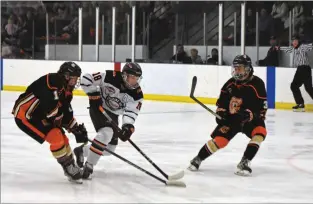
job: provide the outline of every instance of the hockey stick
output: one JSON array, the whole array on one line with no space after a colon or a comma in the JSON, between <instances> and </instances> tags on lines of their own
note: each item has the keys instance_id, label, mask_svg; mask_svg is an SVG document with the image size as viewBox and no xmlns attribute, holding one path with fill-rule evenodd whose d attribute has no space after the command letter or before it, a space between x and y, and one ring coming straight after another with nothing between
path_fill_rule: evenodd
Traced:
<instances>
[{"instance_id":1,"label":"hockey stick","mask_svg":"<svg viewBox=\"0 0 313 204\"><path fill-rule=\"evenodd\" d=\"M197 78L195 75L192 80L192 84L191 88L190 97L191 98L205 109L216 117L221 120L224 119L219 115L217 114L212 110L205 105L194 96L194 92L196 87L197 82Z\"/></svg>"},{"instance_id":2,"label":"hockey stick","mask_svg":"<svg viewBox=\"0 0 313 204\"><path fill-rule=\"evenodd\" d=\"M172 180L167 181L162 179L146 170L142 168L128 160L112 151L104 147L104 151L105 151L120 159L125 162L141 171L147 174L152 177L168 186L186 187L186 184L184 182L180 181L170 181ZM88 141L92 143L94 145L100 147L90 139L88 137ZM103 147L102 148L103 150Z\"/></svg>"},{"instance_id":3,"label":"hockey stick","mask_svg":"<svg viewBox=\"0 0 313 204\"><path fill-rule=\"evenodd\" d=\"M148 156L144 153L143 152L131 139L128 139L128 140L132 145L145 159L149 161L149 163L153 165L166 179L171 180L176 180L181 179L184 175L184 171L181 171L173 175L168 175L153 162ZM102 111L102 112L104 115L114 127L119 133L122 130L119 127L111 118L105 111Z\"/></svg>"}]
</instances>

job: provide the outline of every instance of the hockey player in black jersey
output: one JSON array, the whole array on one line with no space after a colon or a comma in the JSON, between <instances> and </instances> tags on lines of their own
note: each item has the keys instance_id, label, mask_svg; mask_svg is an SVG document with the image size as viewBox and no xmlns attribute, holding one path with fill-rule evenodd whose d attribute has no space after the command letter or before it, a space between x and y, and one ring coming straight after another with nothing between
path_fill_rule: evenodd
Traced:
<instances>
[{"instance_id":1,"label":"hockey player in black jersey","mask_svg":"<svg viewBox=\"0 0 313 204\"><path fill-rule=\"evenodd\" d=\"M87 132L83 124L78 125L73 115L73 111L71 106L72 96L72 92L79 83L81 72L81 68L73 62L65 62L60 67L57 73L50 73L41 77L28 86L25 92L19 96L15 103L12 113L14 115L17 126L24 132L41 144L45 141L49 143L52 154L57 160L63 168L65 174L70 180L78 183L82 183L82 173L79 167L76 166L68 139L63 128L66 128L68 132L72 132L75 136L78 143L84 143L88 141Z\"/></svg>"},{"instance_id":2,"label":"hockey player in black jersey","mask_svg":"<svg viewBox=\"0 0 313 204\"><path fill-rule=\"evenodd\" d=\"M89 97L90 108L89 111L90 116L97 134L93 141L97 145L83 145L74 149L78 166L84 167L83 179L91 178L91 174L93 173L93 168L97 163L101 155L110 155L104 151L104 146L114 152L118 142L118 138L125 142L129 139L134 131L134 123L140 111L143 99L143 94L139 84L142 77L142 70L138 63L126 63L121 72L108 70L102 73L85 74L82 78L81 83L81 87ZM118 116L122 114L122 132L119 134L115 131L103 114L104 110L113 120L118 125ZM84 157L88 157L85 163L84 165Z\"/></svg>"},{"instance_id":3,"label":"hockey player in black jersey","mask_svg":"<svg viewBox=\"0 0 313 204\"><path fill-rule=\"evenodd\" d=\"M261 144L264 140L267 134L266 127L264 122L267 109L267 96L265 86L263 80L253 74L253 68L251 64L251 59L246 55L237 55L233 61L232 66L232 78L228 80L222 88L219 98L217 101L217 109L216 113L222 117L222 121L216 118L217 126L211 135L211 139L201 148L198 154L190 163L189 170L194 171L199 169L201 162L213 154L220 149L226 147L228 143L237 133L241 132L251 139L248 144L241 160L237 166L237 170L234 174L245 176L249 175L253 172L250 166L250 161L254 158Z\"/></svg>"}]
</instances>

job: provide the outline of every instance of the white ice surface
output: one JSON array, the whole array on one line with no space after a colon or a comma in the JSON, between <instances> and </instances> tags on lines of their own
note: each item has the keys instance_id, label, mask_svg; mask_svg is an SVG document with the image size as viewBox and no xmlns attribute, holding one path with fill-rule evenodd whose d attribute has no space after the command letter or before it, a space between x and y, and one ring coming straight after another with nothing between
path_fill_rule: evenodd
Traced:
<instances>
[{"instance_id":1,"label":"white ice surface","mask_svg":"<svg viewBox=\"0 0 313 204\"><path fill-rule=\"evenodd\" d=\"M268 110L267 123L268 135L252 163L253 177L241 177L234 175L234 171L243 154L249 139L240 133L230 142L228 146L203 162L199 172L190 172L186 170L184 180L187 184L187 188L166 187L161 183L113 156L107 157L102 157L95 169L93 180L85 182L81 185L69 183L65 177L61 168L52 156L47 143L41 145L18 129L10 113L14 102L20 93L8 92L1 92L1 202L55 202L90 203L97 202L122 203L129 202L152 203L169 202L173 203L218 202L290 202L298 203L313 202L313 113L294 113L290 111L274 110ZM142 112L136 121L136 131L131 139L161 168L169 174L173 174L187 167L190 161L209 138L212 131L216 124L213 116L196 104L186 104L145 101L142 107ZM133 162L163 178L129 143L120 142L116 152ZM88 101L86 97L79 97L75 96L73 100L73 107L77 120L85 123L91 139L96 135L87 111ZM72 148L76 146L74 135L68 134Z\"/></svg>"}]
</instances>

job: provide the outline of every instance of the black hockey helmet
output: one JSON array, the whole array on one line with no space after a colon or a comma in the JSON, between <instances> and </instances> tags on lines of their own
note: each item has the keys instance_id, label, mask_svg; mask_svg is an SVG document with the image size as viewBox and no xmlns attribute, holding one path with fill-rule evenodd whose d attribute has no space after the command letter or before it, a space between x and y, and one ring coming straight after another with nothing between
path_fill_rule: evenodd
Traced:
<instances>
[{"instance_id":1,"label":"black hockey helmet","mask_svg":"<svg viewBox=\"0 0 313 204\"><path fill-rule=\"evenodd\" d=\"M234 59L232 65L232 77L237 81L242 81L246 79L252 75L254 71L253 70L251 59L248 55L237 55ZM240 72L240 70L238 71L240 68L244 70Z\"/></svg>"},{"instance_id":2,"label":"black hockey helmet","mask_svg":"<svg viewBox=\"0 0 313 204\"><path fill-rule=\"evenodd\" d=\"M139 64L133 62L129 62L124 65L122 71L122 75L125 85L128 89L135 89L139 87L140 82L142 78L142 70Z\"/></svg>"},{"instance_id":3,"label":"black hockey helmet","mask_svg":"<svg viewBox=\"0 0 313 204\"><path fill-rule=\"evenodd\" d=\"M78 88L80 83L80 77L82 72L80 67L75 63L70 61L71 62L64 62L60 67L57 73L63 77L64 81L66 87L71 91L75 88Z\"/></svg>"}]
</instances>

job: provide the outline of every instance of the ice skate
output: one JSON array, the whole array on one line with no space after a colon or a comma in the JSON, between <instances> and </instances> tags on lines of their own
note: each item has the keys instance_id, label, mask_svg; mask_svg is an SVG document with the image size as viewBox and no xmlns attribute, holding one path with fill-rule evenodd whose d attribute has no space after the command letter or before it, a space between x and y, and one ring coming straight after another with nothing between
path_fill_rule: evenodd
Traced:
<instances>
[{"instance_id":1,"label":"ice skate","mask_svg":"<svg viewBox=\"0 0 313 204\"><path fill-rule=\"evenodd\" d=\"M87 162L86 162L84 166L83 171L82 178L84 179L91 180L91 175L93 172L93 165Z\"/></svg>"},{"instance_id":2,"label":"ice skate","mask_svg":"<svg viewBox=\"0 0 313 204\"><path fill-rule=\"evenodd\" d=\"M297 104L297 105L292 107L294 113L295 112L305 112L305 108L304 104Z\"/></svg>"},{"instance_id":3,"label":"ice skate","mask_svg":"<svg viewBox=\"0 0 313 204\"><path fill-rule=\"evenodd\" d=\"M82 172L79 167L77 167L74 163L74 162L68 165L63 167L64 172L65 176L67 176L69 181L75 183L81 184L83 183L82 178Z\"/></svg>"},{"instance_id":4,"label":"ice skate","mask_svg":"<svg viewBox=\"0 0 313 204\"><path fill-rule=\"evenodd\" d=\"M197 171L199 168L202 161L197 155L195 158L190 161L190 166L189 164L188 170L193 171Z\"/></svg>"},{"instance_id":5,"label":"ice skate","mask_svg":"<svg viewBox=\"0 0 313 204\"><path fill-rule=\"evenodd\" d=\"M237 166L237 171L235 173L236 175L243 176L251 176L252 170L250 167L250 161L248 159L244 158L242 158L242 159L238 165Z\"/></svg>"}]
</instances>

